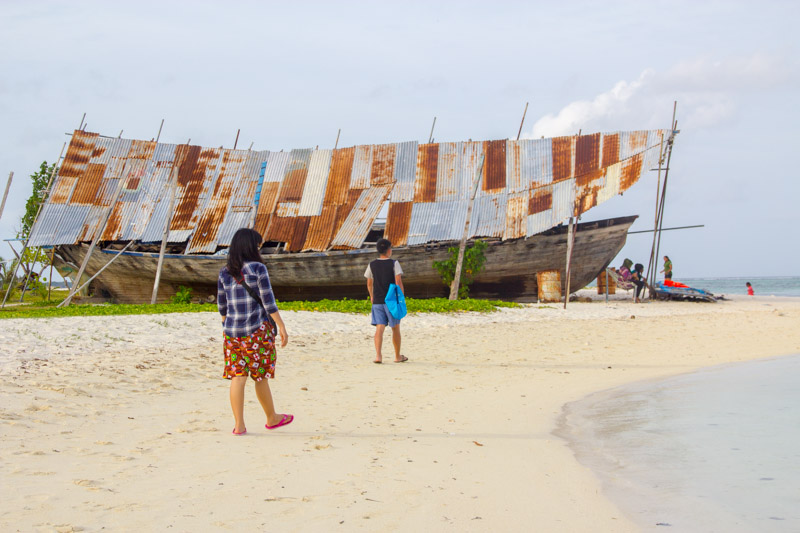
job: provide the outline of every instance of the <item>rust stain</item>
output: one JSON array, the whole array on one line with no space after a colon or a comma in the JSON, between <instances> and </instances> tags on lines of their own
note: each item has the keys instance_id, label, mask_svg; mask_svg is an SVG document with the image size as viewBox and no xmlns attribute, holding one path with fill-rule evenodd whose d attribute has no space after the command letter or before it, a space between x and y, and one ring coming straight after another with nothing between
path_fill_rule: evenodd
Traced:
<instances>
[{"instance_id":1,"label":"rust stain","mask_svg":"<svg viewBox=\"0 0 800 533\"><path fill-rule=\"evenodd\" d=\"M392 144L378 145L374 147L371 171L370 176L370 185L376 185L387 184L392 183L393 179L396 151L396 145Z\"/></svg>"},{"instance_id":2,"label":"rust stain","mask_svg":"<svg viewBox=\"0 0 800 533\"><path fill-rule=\"evenodd\" d=\"M209 207L204 211L193 233L191 240L191 248L205 249L216 241L221 224L224 220L233 190L234 183L227 174L228 169L232 163L241 163L241 158L231 151L225 151L223 154L220 172L212 193Z\"/></svg>"},{"instance_id":3,"label":"rust stain","mask_svg":"<svg viewBox=\"0 0 800 533\"><path fill-rule=\"evenodd\" d=\"M634 131L629 134L628 138L629 146L629 153L635 153L640 152L646 149L648 133L647 131Z\"/></svg>"},{"instance_id":4,"label":"rust stain","mask_svg":"<svg viewBox=\"0 0 800 533\"><path fill-rule=\"evenodd\" d=\"M484 141L484 149L486 154L483 175L483 190L489 192L493 192L506 187L506 140L497 140L495 141Z\"/></svg>"},{"instance_id":5,"label":"rust stain","mask_svg":"<svg viewBox=\"0 0 800 533\"><path fill-rule=\"evenodd\" d=\"M571 176L572 168L572 150L574 137L557 137L552 139L552 158L553 182L563 181Z\"/></svg>"},{"instance_id":6,"label":"rust stain","mask_svg":"<svg viewBox=\"0 0 800 533\"><path fill-rule=\"evenodd\" d=\"M603 148L602 167L607 167L618 162L619 160L619 133L614 133L616 134L605 135L603 139Z\"/></svg>"},{"instance_id":7,"label":"rust stain","mask_svg":"<svg viewBox=\"0 0 800 533\"><path fill-rule=\"evenodd\" d=\"M192 229L191 221L198 202L205 178L207 166L210 158L216 157L216 150L203 150L200 146L179 145L176 150L176 162L180 161L178 176L179 198L170 225L172 230L183 230Z\"/></svg>"},{"instance_id":8,"label":"rust stain","mask_svg":"<svg viewBox=\"0 0 800 533\"><path fill-rule=\"evenodd\" d=\"M308 166L311 150L293 150L290 162L287 166L287 170L282 183L279 194L278 202L294 202L298 203L301 201L304 187L308 172Z\"/></svg>"},{"instance_id":9,"label":"rust stain","mask_svg":"<svg viewBox=\"0 0 800 533\"><path fill-rule=\"evenodd\" d=\"M292 234L287 241L286 249L290 252L298 252L303 249L308 231L310 222L310 217L306 216L299 216L295 218L295 222Z\"/></svg>"},{"instance_id":10,"label":"rust stain","mask_svg":"<svg viewBox=\"0 0 800 533\"><path fill-rule=\"evenodd\" d=\"M87 169L84 175L79 181L76 187L70 202L72 204L90 205L99 200L98 195L106 169L106 165L102 164L89 163Z\"/></svg>"},{"instance_id":11,"label":"rust stain","mask_svg":"<svg viewBox=\"0 0 800 533\"><path fill-rule=\"evenodd\" d=\"M75 129L64 160L59 170L59 176L66 177L78 177L82 175L86 167L93 154L98 134L94 133L86 133Z\"/></svg>"},{"instance_id":12,"label":"rust stain","mask_svg":"<svg viewBox=\"0 0 800 533\"><path fill-rule=\"evenodd\" d=\"M269 226L269 230L265 236L264 234L264 239L268 241L282 242L286 242L290 240L294 232L294 226L297 219L293 217L280 217L276 215L273 215Z\"/></svg>"},{"instance_id":13,"label":"rust stain","mask_svg":"<svg viewBox=\"0 0 800 533\"><path fill-rule=\"evenodd\" d=\"M577 189L589 187L594 182L600 183L605 174L603 170L597 169L582 174L576 175L575 181Z\"/></svg>"},{"instance_id":14,"label":"rust stain","mask_svg":"<svg viewBox=\"0 0 800 533\"><path fill-rule=\"evenodd\" d=\"M506 227L503 236L504 239L525 237L527 227L526 220L528 213L529 200L526 193L518 193L513 195L509 196L508 201L506 217Z\"/></svg>"},{"instance_id":15,"label":"rust stain","mask_svg":"<svg viewBox=\"0 0 800 533\"><path fill-rule=\"evenodd\" d=\"M620 179L620 192L623 192L630 188L640 178L643 161L643 154L640 153L622 162L622 165Z\"/></svg>"},{"instance_id":16,"label":"rust stain","mask_svg":"<svg viewBox=\"0 0 800 533\"><path fill-rule=\"evenodd\" d=\"M417 163L417 176L415 183L414 201L420 203L435 202L437 173L438 171L438 160L439 144L424 144L419 145Z\"/></svg>"},{"instance_id":17,"label":"rust stain","mask_svg":"<svg viewBox=\"0 0 800 533\"><path fill-rule=\"evenodd\" d=\"M393 246L403 246L407 244L413 202L390 202L386 220L385 238L392 242Z\"/></svg>"},{"instance_id":18,"label":"rust stain","mask_svg":"<svg viewBox=\"0 0 800 533\"><path fill-rule=\"evenodd\" d=\"M599 169L599 155L600 133L596 133L591 135L583 135L578 137L576 141L575 172L576 179L583 175Z\"/></svg>"},{"instance_id":19,"label":"rust stain","mask_svg":"<svg viewBox=\"0 0 800 533\"><path fill-rule=\"evenodd\" d=\"M333 232L336 216L337 206L333 205L323 206L321 214L318 216L311 217L303 250L308 250L323 251L327 249L333 237Z\"/></svg>"},{"instance_id":20,"label":"rust stain","mask_svg":"<svg viewBox=\"0 0 800 533\"><path fill-rule=\"evenodd\" d=\"M76 177L67 177L60 175L59 176L57 183L48 199L49 202L55 204L65 204L68 198L73 186L78 178Z\"/></svg>"},{"instance_id":21,"label":"rust stain","mask_svg":"<svg viewBox=\"0 0 800 533\"><path fill-rule=\"evenodd\" d=\"M332 159L328 180L328 184L323 202L323 205L341 205L347 203L348 191L353 165L355 151L354 147L333 150Z\"/></svg>"},{"instance_id":22,"label":"rust stain","mask_svg":"<svg viewBox=\"0 0 800 533\"><path fill-rule=\"evenodd\" d=\"M156 145L154 141L133 140L128 155L128 159L150 160L152 159Z\"/></svg>"},{"instance_id":23,"label":"rust stain","mask_svg":"<svg viewBox=\"0 0 800 533\"><path fill-rule=\"evenodd\" d=\"M108 219L103 233L100 239L108 241L116 240L116 236L119 232L122 219L122 213L123 205L121 202L117 202L114 206L111 214Z\"/></svg>"},{"instance_id":24,"label":"rust stain","mask_svg":"<svg viewBox=\"0 0 800 533\"><path fill-rule=\"evenodd\" d=\"M277 196L280 183L276 182L263 182L262 187L261 194L257 211L255 224L255 228L260 234L264 235L267 229L270 215L274 213L277 203Z\"/></svg>"},{"instance_id":25,"label":"rust stain","mask_svg":"<svg viewBox=\"0 0 800 533\"><path fill-rule=\"evenodd\" d=\"M550 186L540 188L531 190L528 206L528 214L531 215L545 211L552 208L553 197L552 196L552 187Z\"/></svg>"},{"instance_id":26,"label":"rust stain","mask_svg":"<svg viewBox=\"0 0 800 533\"><path fill-rule=\"evenodd\" d=\"M361 195L364 190L358 189L352 189L348 191L348 197L346 203L342 205L337 209L335 226L333 232L334 237L337 235Z\"/></svg>"}]
</instances>

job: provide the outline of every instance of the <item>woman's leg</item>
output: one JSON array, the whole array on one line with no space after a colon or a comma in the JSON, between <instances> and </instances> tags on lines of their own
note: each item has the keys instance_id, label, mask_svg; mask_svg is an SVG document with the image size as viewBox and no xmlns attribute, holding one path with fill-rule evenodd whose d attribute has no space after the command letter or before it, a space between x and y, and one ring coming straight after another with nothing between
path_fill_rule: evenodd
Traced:
<instances>
[{"instance_id":1,"label":"woman's leg","mask_svg":"<svg viewBox=\"0 0 800 533\"><path fill-rule=\"evenodd\" d=\"M235 420L234 432L240 433L246 430L243 416L244 396L244 390L246 382L248 378L245 376L239 376L231 378L230 393L230 398L231 406Z\"/></svg>"},{"instance_id":2,"label":"woman's leg","mask_svg":"<svg viewBox=\"0 0 800 533\"><path fill-rule=\"evenodd\" d=\"M277 414L275 410L270 388L268 383L268 379L265 378L255 383L255 388L258 399L266 415L268 425L273 426L279 423L282 419L282 415Z\"/></svg>"}]
</instances>

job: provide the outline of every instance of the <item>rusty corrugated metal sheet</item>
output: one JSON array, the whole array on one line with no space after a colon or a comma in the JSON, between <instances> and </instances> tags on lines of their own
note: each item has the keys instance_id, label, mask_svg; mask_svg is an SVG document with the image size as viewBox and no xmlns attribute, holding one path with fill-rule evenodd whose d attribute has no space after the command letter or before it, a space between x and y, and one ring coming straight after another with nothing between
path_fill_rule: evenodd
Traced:
<instances>
[{"instance_id":1,"label":"rusty corrugated metal sheet","mask_svg":"<svg viewBox=\"0 0 800 533\"><path fill-rule=\"evenodd\" d=\"M300 203L299 212L299 216L317 216L321 214L324 199L329 178L332 156L332 150L316 150L311 154L308 173Z\"/></svg>"},{"instance_id":2,"label":"rusty corrugated metal sheet","mask_svg":"<svg viewBox=\"0 0 800 533\"><path fill-rule=\"evenodd\" d=\"M378 213L391 192L392 185L377 185L363 191L358 200L344 222L342 226L337 232L331 243L332 247L347 248L359 248L363 242Z\"/></svg>"},{"instance_id":3,"label":"rusty corrugated metal sheet","mask_svg":"<svg viewBox=\"0 0 800 533\"><path fill-rule=\"evenodd\" d=\"M415 142L364 146L334 150L294 150L290 152L259 152L214 149L103 137L93 133L75 132L54 188L33 231L31 243L66 244L91 240L106 214L118 182L125 186L103 232L103 240L160 240L167 214L170 183L177 177L177 201L170 225L170 242L187 242L187 252L208 253L228 244L237 227L254 226L269 240L286 242L288 250L318 250L354 247L362 242L387 196L391 196L385 234L399 245L460 238L477 165L483 152L487 156L473 210L470 235L515 238L541 232L626 190L658 163L658 148L664 131L654 130L531 140L450 143L419 145Z\"/></svg>"},{"instance_id":4,"label":"rusty corrugated metal sheet","mask_svg":"<svg viewBox=\"0 0 800 533\"><path fill-rule=\"evenodd\" d=\"M427 202L435 202L436 198L436 183L438 171L438 158L439 144L424 144L418 146L417 171L417 175L415 183L414 203Z\"/></svg>"}]
</instances>

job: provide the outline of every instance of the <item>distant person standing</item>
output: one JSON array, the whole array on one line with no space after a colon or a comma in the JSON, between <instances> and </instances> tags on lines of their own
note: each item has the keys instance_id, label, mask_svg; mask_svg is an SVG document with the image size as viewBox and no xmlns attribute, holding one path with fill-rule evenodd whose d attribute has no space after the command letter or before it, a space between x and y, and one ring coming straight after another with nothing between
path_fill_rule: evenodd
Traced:
<instances>
[{"instance_id":1,"label":"distant person standing","mask_svg":"<svg viewBox=\"0 0 800 533\"><path fill-rule=\"evenodd\" d=\"M387 324L392 330L392 340L395 353L395 362L401 363L409 360L400 353L401 345L400 320L393 317L389 312L385 303L385 298L391 284L395 284L404 292L402 277L403 271L398 261L391 259L392 251L391 243L388 239L382 238L375 244L380 257L372 261L367 268L364 275L367 279L367 287L372 305L371 312L371 324L376 327L374 339L376 354L374 363L378 364L382 363L382 351L383 335Z\"/></svg>"},{"instance_id":2,"label":"distant person standing","mask_svg":"<svg viewBox=\"0 0 800 533\"><path fill-rule=\"evenodd\" d=\"M280 334L282 348L288 343L288 335L274 298L267 269L262 260L259 249L262 239L260 233L248 228L240 228L233 236L229 250L226 266L220 270L218 281L218 308L223 322L225 367L222 376L230 381L230 401L235 421L233 435L242 435L246 433L244 418L244 393L248 375L253 379L257 396L266 416L266 429L273 429L290 424L294 419L293 415L276 413L270 388L267 380L275 376L276 354L276 335Z\"/></svg>"},{"instance_id":3,"label":"distant person standing","mask_svg":"<svg viewBox=\"0 0 800 533\"><path fill-rule=\"evenodd\" d=\"M631 273L631 280L636 286L634 297L634 303L641 303L640 294L645 284L645 277L643 274L644 265L638 263L634 265L634 269Z\"/></svg>"},{"instance_id":4,"label":"distant person standing","mask_svg":"<svg viewBox=\"0 0 800 533\"><path fill-rule=\"evenodd\" d=\"M668 256L665 255L663 258L664 262L664 269L660 272L664 272L665 279L672 279L673 272L673 268L672 263Z\"/></svg>"},{"instance_id":5,"label":"distant person standing","mask_svg":"<svg viewBox=\"0 0 800 533\"><path fill-rule=\"evenodd\" d=\"M754 290L750 282L746 282L747 292L748 295L753 296L754 296Z\"/></svg>"}]
</instances>

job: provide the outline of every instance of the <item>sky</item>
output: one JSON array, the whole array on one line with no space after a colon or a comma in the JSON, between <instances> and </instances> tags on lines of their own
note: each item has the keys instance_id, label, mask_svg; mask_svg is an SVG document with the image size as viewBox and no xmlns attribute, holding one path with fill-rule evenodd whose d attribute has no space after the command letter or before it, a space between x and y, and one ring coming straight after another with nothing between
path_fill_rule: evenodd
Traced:
<instances>
[{"instance_id":1,"label":"sky","mask_svg":"<svg viewBox=\"0 0 800 533\"><path fill-rule=\"evenodd\" d=\"M669 127L676 100L678 128L666 194L664 227L704 224L703 228L663 232L660 251L673 259L675 277L800 275L798 238L800 181L789 156L797 151L800 116L800 42L795 33L800 3L787 1L513 2L349 2L139 1L135 2L0 1L0 192L12 170L14 177L0 224L0 239L14 238L31 188L30 176L44 160L52 163L86 112L87 131L138 139L154 139L164 118L160 141L231 147L240 128L239 147L274 150L333 145L341 127L339 146L427 140L434 116L436 142L516 138L526 101L529 105L522 136L534 138L584 133ZM630 190L583 215L582 221L639 214L632 231L653 228L657 173L652 172ZM631 234L615 265L625 257L647 264L653 234ZM8 243L0 242L0 257L12 257Z\"/></svg>"}]
</instances>

